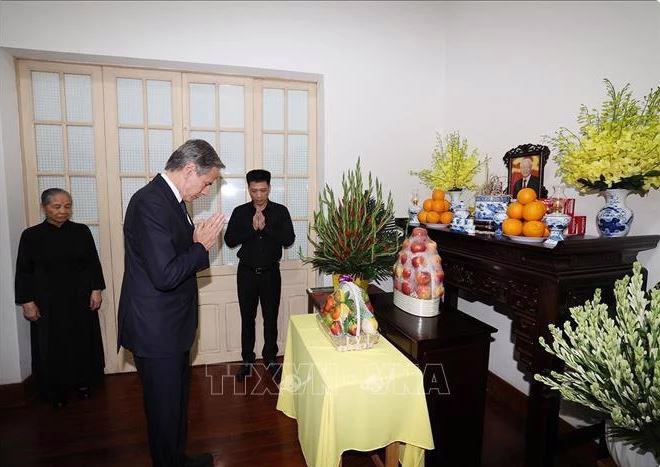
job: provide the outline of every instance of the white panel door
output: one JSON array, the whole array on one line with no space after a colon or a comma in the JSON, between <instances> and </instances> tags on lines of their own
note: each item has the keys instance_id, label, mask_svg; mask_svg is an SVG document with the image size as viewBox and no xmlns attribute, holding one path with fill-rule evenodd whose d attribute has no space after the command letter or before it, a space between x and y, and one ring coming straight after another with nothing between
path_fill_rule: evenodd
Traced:
<instances>
[{"instance_id":1,"label":"white panel door","mask_svg":"<svg viewBox=\"0 0 660 467\"><path fill-rule=\"evenodd\" d=\"M109 214L112 230L113 273L115 286L115 301L119 303L124 267L124 252L123 221L128 202L133 194L152 179L157 173L162 172L169 156L182 142L181 97L181 73L140 69L103 67L104 97L106 106L105 121L107 140L108 190L111 201ZM134 367L131 354L122 348L119 354L115 371L133 371Z\"/></svg>"},{"instance_id":2,"label":"white panel door","mask_svg":"<svg viewBox=\"0 0 660 467\"><path fill-rule=\"evenodd\" d=\"M296 259L298 246L307 249L306 231L315 203L315 144L316 124L315 85L304 83L287 83L276 98L277 102L271 106L262 93L262 81L249 78L194 74L183 74L184 100L184 137L205 139L214 145L226 167L222 172L222 181L209 198L196 201L192 209L195 219L207 217L210 213L221 211L229 216L235 207L250 200L246 190L245 173L253 168L266 168L273 173L271 199L288 206L293 216L297 237L294 247L285 251L282 266L282 298L280 307L278 344L281 354L284 349L289 315L306 312L306 288L314 284L315 276ZM237 248L231 250L221 243L211 253L211 268L199 274L200 294L200 336L196 350L194 363L209 363L241 360L240 332L241 322L236 287ZM267 118L280 128L268 148L268 156L263 155L262 109L269 111ZM263 343L263 322L260 309L257 316L255 353L259 359Z\"/></svg>"},{"instance_id":3,"label":"white panel door","mask_svg":"<svg viewBox=\"0 0 660 467\"><path fill-rule=\"evenodd\" d=\"M309 255L308 226L313 220L313 213L317 203L317 127L317 99L316 84L312 83L257 79L255 83L255 166L271 171L271 200L287 206L291 215L296 236L294 244L284 251L281 267L282 273L282 297L278 322L278 347L283 353L289 315L305 313L307 309L307 288L314 286L316 282L316 274L310 266L304 266L299 257Z\"/></svg>"},{"instance_id":4,"label":"white panel door","mask_svg":"<svg viewBox=\"0 0 660 467\"><path fill-rule=\"evenodd\" d=\"M94 238L101 262L107 289L103 293L103 303L99 311L106 365L105 372L112 373L117 368L115 303L108 200L103 109L102 75L100 67L19 60L18 67L22 141L28 225L34 225L44 220L40 207L40 194L44 189L57 187L70 191L73 201L73 221L88 225Z\"/></svg>"}]
</instances>

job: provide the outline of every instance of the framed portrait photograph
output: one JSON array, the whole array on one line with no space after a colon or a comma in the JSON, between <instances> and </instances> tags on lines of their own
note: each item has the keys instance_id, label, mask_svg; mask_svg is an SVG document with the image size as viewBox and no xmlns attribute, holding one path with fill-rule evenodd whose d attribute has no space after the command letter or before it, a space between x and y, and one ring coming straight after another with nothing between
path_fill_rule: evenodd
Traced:
<instances>
[{"instance_id":1,"label":"framed portrait photograph","mask_svg":"<svg viewBox=\"0 0 660 467\"><path fill-rule=\"evenodd\" d=\"M507 193L515 199L519 191L523 188L532 188L536 193L538 198L547 198L547 189L543 186L544 178L544 169L548 159L550 151L547 146L531 144L525 144L512 149L507 152L503 159L507 167L507 172L508 176L507 183L508 188Z\"/></svg>"}]
</instances>

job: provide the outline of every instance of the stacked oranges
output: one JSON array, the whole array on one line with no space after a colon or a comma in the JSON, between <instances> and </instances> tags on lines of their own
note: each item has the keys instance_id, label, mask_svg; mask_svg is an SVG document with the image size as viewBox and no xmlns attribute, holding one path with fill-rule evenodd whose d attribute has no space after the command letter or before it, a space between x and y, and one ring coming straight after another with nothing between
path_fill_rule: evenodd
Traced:
<instances>
[{"instance_id":1,"label":"stacked oranges","mask_svg":"<svg viewBox=\"0 0 660 467\"><path fill-rule=\"evenodd\" d=\"M418 218L421 223L428 224L435 224L439 223L444 224L450 224L453 219L453 213L450 211L451 205L449 201L445 199L445 192L440 189L434 189L432 193L432 198L426 199L423 203L423 210L418 214Z\"/></svg>"},{"instance_id":2,"label":"stacked oranges","mask_svg":"<svg viewBox=\"0 0 660 467\"><path fill-rule=\"evenodd\" d=\"M538 199L535 191L531 188L522 188L517 195L517 201L508 204L507 213L508 218L502 223L502 230L505 235L515 236L538 237L545 237L549 235L549 231L545 225L541 220L544 216L546 212L546 207L544 203Z\"/></svg>"}]
</instances>

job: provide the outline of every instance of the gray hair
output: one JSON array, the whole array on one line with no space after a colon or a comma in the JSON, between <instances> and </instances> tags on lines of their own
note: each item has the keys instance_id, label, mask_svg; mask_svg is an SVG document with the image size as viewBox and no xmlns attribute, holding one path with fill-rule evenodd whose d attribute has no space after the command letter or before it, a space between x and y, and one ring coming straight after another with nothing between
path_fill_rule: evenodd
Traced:
<instances>
[{"instance_id":1,"label":"gray hair","mask_svg":"<svg viewBox=\"0 0 660 467\"><path fill-rule=\"evenodd\" d=\"M191 162L195 164L197 174L201 175L205 174L213 168L221 169L225 167L214 148L206 141L199 139L192 139L187 141L175 150L169 158L164 169L170 171L175 171L183 169L185 165Z\"/></svg>"},{"instance_id":2,"label":"gray hair","mask_svg":"<svg viewBox=\"0 0 660 467\"><path fill-rule=\"evenodd\" d=\"M68 197L71 202L72 198L70 193L63 189L59 188L50 188L43 191L41 195L41 206L45 206L51 203L53 197L60 194L64 194Z\"/></svg>"}]
</instances>

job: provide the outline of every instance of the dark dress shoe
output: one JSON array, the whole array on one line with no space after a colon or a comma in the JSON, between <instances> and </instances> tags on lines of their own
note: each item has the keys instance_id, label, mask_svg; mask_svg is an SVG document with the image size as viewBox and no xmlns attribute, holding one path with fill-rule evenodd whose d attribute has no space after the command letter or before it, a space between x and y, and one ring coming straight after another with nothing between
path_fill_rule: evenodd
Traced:
<instances>
[{"instance_id":1,"label":"dark dress shoe","mask_svg":"<svg viewBox=\"0 0 660 467\"><path fill-rule=\"evenodd\" d=\"M89 387L81 387L77 388L77 395L79 399L89 399L90 397L90 391Z\"/></svg>"},{"instance_id":2,"label":"dark dress shoe","mask_svg":"<svg viewBox=\"0 0 660 467\"><path fill-rule=\"evenodd\" d=\"M209 453L200 453L202 454L197 454L190 456L186 455L184 459L184 467L213 467L213 456Z\"/></svg>"},{"instance_id":3,"label":"dark dress shoe","mask_svg":"<svg viewBox=\"0 0 660 467\"><path fill-rule=\"evenodd\" d=\"M243 364L239 370L236 374L236 376L239 381L243 381L246 377L251 375L252 364Z\"/></svg>"}]
</instances>

